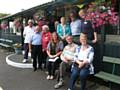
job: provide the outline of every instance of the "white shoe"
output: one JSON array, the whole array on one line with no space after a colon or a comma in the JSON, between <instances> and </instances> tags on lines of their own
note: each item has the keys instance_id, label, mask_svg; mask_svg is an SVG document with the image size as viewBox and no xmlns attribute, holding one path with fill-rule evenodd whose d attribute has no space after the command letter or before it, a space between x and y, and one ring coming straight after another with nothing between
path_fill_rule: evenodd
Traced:
<instances>
[{"instance_id":1,"label":"white shoe","mask_svg":"<svg viewBox=\"0 0 120 90\"><path fill-rule=\"evenodd\" d=\"M23 56L25 53L24 49L22 52Z\"/></svg>"},{"instance_id":2,"label":"white shoe","mask_svg":"<svg viewBox=\"0 0 120 90\"><path fill-rule=\"evenodd\" d=\"M49 80L50 80L50 75L48 75L46 79Z\"/></svg>"},{"instance_id":3,"label":"white shoe","mask_svg":"<svg viewBox=\"0 0 120 90\"><path fill-rule=\"evenodd\" d=\"M21 62L26 63L27 61L27 59L25 59Z\"/></svg>"},{"instance_id":4,"label":"white shoe","mask_svg":"<svg viewBox=\"0 0 120 90\"><path fill-rule=\"evenodd\" d=\"M33 59L31 59L32 64L33 63Z\"/></svg>"},{"instance_id":5,"label":"white shoe","mask_svg":"<svg viewBox=\"0 0 120 90\"><path fill-rule=\"evenodd\" d=\"M53 80L54 78L54 76L50 76L50 80Z\"/></svg>"},{"instance_id":6,"label":"white shoe","mask_svg":"<svg viewBox=\"0 0 120 90\"><path fill-rule=\"evenodd\" d=\"M54 87L56 89L61 88L59 87L63 86L63 81L59 81Z\"/></svg>"}]
</instances>

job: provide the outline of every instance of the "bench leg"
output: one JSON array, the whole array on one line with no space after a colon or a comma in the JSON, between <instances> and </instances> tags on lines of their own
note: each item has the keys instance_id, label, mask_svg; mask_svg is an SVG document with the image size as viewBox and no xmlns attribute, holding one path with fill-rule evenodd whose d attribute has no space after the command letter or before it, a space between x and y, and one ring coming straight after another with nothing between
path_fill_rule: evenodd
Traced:
<instances>
[{"instance_id":1,"label":"bench leg","mask_svg":"<svg viewBox=\"0 0 120 90\"><path fill-rule=\"evenodd\" d=\"M109 86L110 90L112 90L112 86L111 82L109 82Z\"/></svg>"}]
</instances>

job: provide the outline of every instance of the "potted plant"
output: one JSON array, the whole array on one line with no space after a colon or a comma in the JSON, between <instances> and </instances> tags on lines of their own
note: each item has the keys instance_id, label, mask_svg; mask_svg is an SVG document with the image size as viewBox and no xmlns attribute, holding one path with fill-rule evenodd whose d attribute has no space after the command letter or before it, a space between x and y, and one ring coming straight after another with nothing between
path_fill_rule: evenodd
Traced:
<instances>
[{"instance_id":1,"label":"potted plant","mask_svg":"<svg viewBox=\"0 0 120 90\"><path fill-rule=\"evenodd\" d=\"M16 43L14 44L13 45L14 49L16 54L21 54L22 52L21 48L21 44L20 43Z\"/></svg>"}]
</instances>

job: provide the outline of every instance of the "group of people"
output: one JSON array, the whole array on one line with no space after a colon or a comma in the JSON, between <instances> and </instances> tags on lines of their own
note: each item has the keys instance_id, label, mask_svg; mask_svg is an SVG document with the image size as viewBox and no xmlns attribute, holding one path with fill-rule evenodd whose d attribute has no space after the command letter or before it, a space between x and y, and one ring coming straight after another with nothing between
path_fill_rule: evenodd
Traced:
<instances>
[{"instance_id":1,"label":"group of people","mask_svg":"<svg viewBox=\"0 0 120 90\"><path fill-rule=\"evenodd\" d=\"M81 19L78 19L77 17L77 13L74 11L73 10L70 14L70 18L71 22L66 22L65 16L60 18L60 23L57 24L56 31L51 33L50 34L49 26L47 25L42 25L42 27L41 28L38 24L35 28L33 25L33 21L32 20L28 20L28 26L26 26L23 33L24 38L24 43L25 51L23 63L27 62L28 60L28 52L31 52L31 57L33 60L33 70L35 71L38 69L43 69L42 64L44 64L44 68L48 71L48 74L46 78L47 80L51 80L55 78L55 71L58 70L57 75L58 79L58 83L53 87L56 89L62 86L64 82L64 76L66 76L65 71L66 73L66 69L70 70L71 74L69 83L69 87L68 90L74 90L74 86L75 82L76 81L78 76L80 76L80 82L81 80L80 86L80 90L85 90L86 82L86 78L89 74L93 74L94 72L94 68L92 64L92 63L94 56L94 50L92 46L93 44L97 42L97 35L96 31L92 28L92 24L91 22L86 20L85 18L86 14L84 10L80 10L79 15Z\"/></svg>"}]
</instances>

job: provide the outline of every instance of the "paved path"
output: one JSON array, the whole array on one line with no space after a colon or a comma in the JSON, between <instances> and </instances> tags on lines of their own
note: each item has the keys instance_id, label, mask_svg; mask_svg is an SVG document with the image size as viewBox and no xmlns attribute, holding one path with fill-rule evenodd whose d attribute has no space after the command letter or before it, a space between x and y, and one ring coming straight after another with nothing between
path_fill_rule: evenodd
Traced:
<instances>
[{"instance_id":1,"label":"paved path","mask_svg":"<svg viewBox=\"0 0 120 90\"><path fill-rule=\"evenodd\" d=\"M7 65L5 61L6 56L10 54L11 53L4 52L4 51L0 49L0 85L3 89L4 90L54 90L53 87L53 86L55 83L55 81L50 81L46 80L46 74L42 71L33 72L33 70L31 69L27 69L17 68ZM61 88L60 90L64 90L66 89L62 89L65 88L65 87Z\"/></svg>"},{"instance_id":2,"label":"paved path","mask_svg":"<svg viewBox=\"0 0 120 90\"><path fill-rule=\"evenodd\" d=\"M0 49L0 89L2 86L3 90L54 90L54 88L53 87L56 82L56 80L46 80L46 76L47 76L44 71L39 71L41 70L34 72L33 71L31 68L27 69L26 68L22 69L24 68L19 68L13 67L7 64L5 59L6 57L7 56L11 54L12 53L5 52L4 50ZM109 89L103 86L97 86L97 87L89 89L87 90L107 90ZM67 90L67 85L66 85L60 89L58 90ZM79 90L78 88L77 90Z\"/></svg>"}]
</instances>

